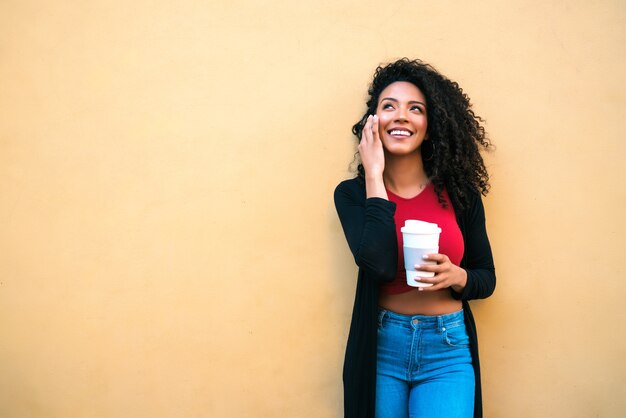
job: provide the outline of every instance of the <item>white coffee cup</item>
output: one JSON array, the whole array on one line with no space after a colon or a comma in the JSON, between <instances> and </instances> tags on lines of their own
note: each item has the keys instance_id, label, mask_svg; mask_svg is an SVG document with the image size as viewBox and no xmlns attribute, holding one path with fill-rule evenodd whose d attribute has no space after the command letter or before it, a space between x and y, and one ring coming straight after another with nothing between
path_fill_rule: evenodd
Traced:
<instances>
[{"instance_id":1,"label":"white coffee cup","mask_svg":"<svg viewBox=\"0 0 626 418\"><path fill-rule=\"evenodd\" d=\"M433 277L435 273L415 270L415 264L436 264L436 261L428 261L423 259L423 255L438 253L439 249L439 239L441 231L437 224L416 220L406 220L404 225L401 229L403 236L404 256L404 260L408 285L414 287L429 287L433 284L419 282L419 277Z\"/></svg>"}]
</instances>

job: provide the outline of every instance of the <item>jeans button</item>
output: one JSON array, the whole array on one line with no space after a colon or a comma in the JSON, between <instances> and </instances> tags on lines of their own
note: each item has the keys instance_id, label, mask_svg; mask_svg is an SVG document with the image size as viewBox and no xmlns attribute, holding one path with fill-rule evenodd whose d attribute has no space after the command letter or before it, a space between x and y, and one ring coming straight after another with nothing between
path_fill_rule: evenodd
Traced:
<instances>
[{"instance_id":1,"label":"jeans button","mask_svg":"<svg viewBox=\"0 0 626 418\"><path fill-rule=\"evenodd\" d=\"M417 320L419 319L413 319L412 322L413 325L417 325L419 321Z\"/></svg>"}]
</instances>

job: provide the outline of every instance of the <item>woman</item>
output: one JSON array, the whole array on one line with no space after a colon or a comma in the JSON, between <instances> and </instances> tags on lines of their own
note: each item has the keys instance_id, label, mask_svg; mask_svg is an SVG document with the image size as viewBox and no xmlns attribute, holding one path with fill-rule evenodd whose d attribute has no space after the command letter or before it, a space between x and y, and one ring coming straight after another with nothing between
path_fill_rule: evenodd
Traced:
<instances>
[{"instance_id":1,"label":"woman","mask_svg":"<svg viewBox=\"0 0 626 418\"><path fill-rule=\"evenodd\" d=\"M347 240L359 269L357 288L344 365L344 415L349 418L456 417L481 417L482 413L477 335L468 300L491 296L495 287L495 269L486 230L481 195L488 192L488 175L479 150L490 147L479 117L473 113L469 99L457 85L423 62L405 58L376 70L367 101L367 111L352 131L360 140L358 150L361 160L356 178L342 182L335 190L335 204ZM417 283L407 284L400 229L407 218L437 223L441 228L439 253L425 256L432 264L417 264L416 270L435 273L433 277L419 279L425 287L414 287Z\"/></svg>"}]
</instances>

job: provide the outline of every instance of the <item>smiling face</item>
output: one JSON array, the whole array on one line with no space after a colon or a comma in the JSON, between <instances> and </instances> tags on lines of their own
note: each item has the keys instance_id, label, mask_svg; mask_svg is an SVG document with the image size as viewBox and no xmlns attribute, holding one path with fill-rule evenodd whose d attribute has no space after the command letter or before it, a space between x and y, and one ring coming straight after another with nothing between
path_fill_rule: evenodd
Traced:
<instances>
[{"instance_id":1,"label":"smiling face","mask_svg":"<svg viewBox=\"0 0 626 418\"><path fill-rule=\"evenodd\" d=\"M409 82L399 81L389 85L380 94L376 113L379 119L379 134L386 152L395 155L406 155L420 152L420 147L426 135L427 129L427 117L426 100L422 92L413 84Z\"/></svg>"}]
</instances>

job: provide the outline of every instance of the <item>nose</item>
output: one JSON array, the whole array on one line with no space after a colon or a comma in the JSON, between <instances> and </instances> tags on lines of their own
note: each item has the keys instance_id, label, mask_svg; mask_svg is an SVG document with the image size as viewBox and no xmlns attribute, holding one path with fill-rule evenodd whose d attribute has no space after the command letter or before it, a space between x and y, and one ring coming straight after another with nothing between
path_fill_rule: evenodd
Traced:
<instances>
[{"instance_id":1,"label":"nose","mask_svg":"<svg viewBox=\"0 0 626 418\"><path fill-rule=\"evenodd\" d=\"M408 120L406 114L406 109L402 108L404 107L399 107L396 113L396 121L406 122Z\"/></svg>"}]
</instances>

